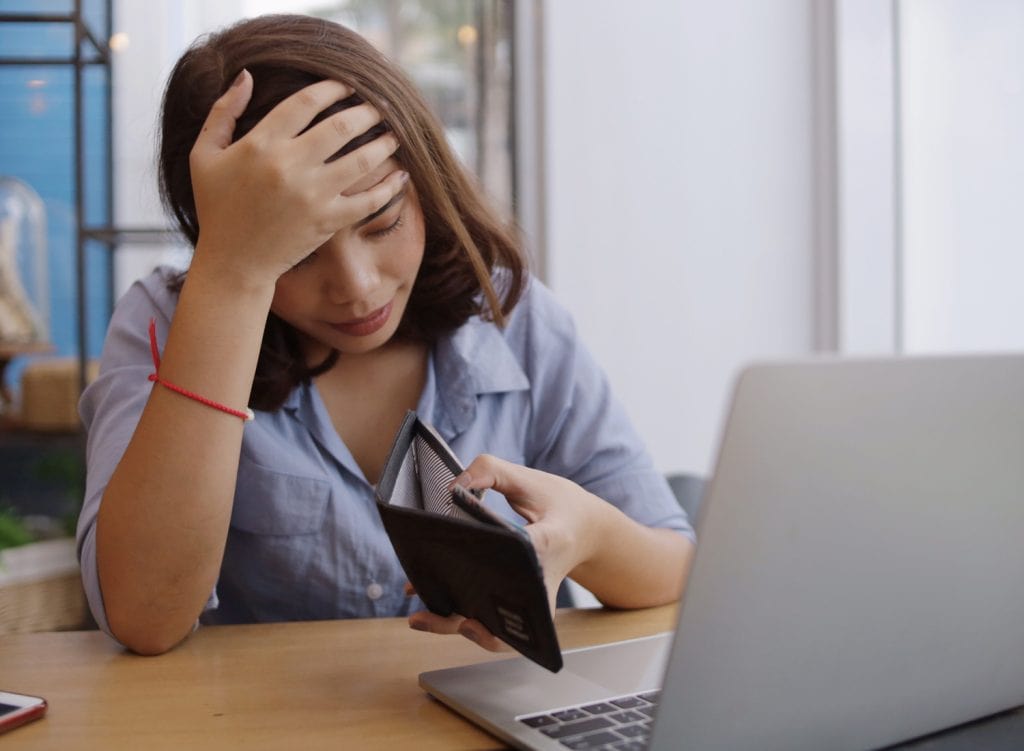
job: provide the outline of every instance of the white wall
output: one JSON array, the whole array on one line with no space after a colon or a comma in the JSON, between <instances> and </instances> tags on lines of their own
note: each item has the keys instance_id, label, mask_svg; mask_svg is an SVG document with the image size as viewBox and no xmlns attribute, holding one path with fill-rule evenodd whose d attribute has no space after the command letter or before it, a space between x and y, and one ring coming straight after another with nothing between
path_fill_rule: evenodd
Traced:
<instances>
[{"instance_id":1,"label":"white wall","mask_svg":"<svg viewBox=\"0 0 1024 751\"><path fill-rule=\"evenodd\" d=\"M1024 214L1020 189L1024 183L1024 4L1018 0L904 0L900 3L902 116L904 339L907 352L1024 349L1024 295L1020 294L1024 270Z\"/></svg>"},{"instance_id":2,"label":"white wall","mask_svg":"<svg viewBox=\"0 0 1024 751\"><path fill-rule=\"evenodd\" d=\"M832 31L835 65L830 89L834 100L835 163L832 177L835 187L835 243L836 271L834 308L837 314L835 349L850 355L885 355L895 353L900 347L897 229L898 225L896 151L897 106L893 0L836 0Z\"/></svg>"},{"instance_id":3,"label":"white wall","mask_svg":"<svg viewBox=\"0 0 1024 751\"><path fill-rule=\"evenodd\" d=\"M607 0L550 0L544 4L546 203L548 282L575 314L583 337L604 367L663 471L710 471L728 391L738 366L753 358L804 354L812 348L814 291L814 185L813 18L810 0L765 3L761 0L646 0L640 4Z\"/></svg>"}]
</instances>

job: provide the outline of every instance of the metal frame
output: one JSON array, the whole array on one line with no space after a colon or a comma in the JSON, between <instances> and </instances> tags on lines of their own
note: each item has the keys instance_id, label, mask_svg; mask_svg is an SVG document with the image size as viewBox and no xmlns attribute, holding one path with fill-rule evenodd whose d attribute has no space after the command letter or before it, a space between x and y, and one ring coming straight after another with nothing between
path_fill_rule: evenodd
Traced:
<instances>
[{"instance_id":1,"label":"metal frame","mask_svg":"<svg viewBox=\"0 0 1024 751\"><path fill-rule=\"evenodd\" d=\"M900 122L901 114L899 22L900 0L822 0L814 5L816 170L815 175L816 225L815 272L815 349L851 355L898 354L903 351L903 273Z\"/></svg>"},{"instance_id":2,"label":"metal frame","mask_svg":"<svg viewBox=\"0 0 1024 751\"><path fill-rule=\"evenodd\" d=\"M897 354L905 353L905 333L906 325L904 220L903 127L903 62L902 29L904 24L902 0L891 0L892 56L890 63L893 73L892 111L893 123L893 148L894 152L892 177L893 183L893 253L892 263L893 285L893 348Z\"/></svg>"},{"instance_id":3,"label":"metal frame","mask_svg":"<svg viewBox=\"0 0 1024 751\"><path fill-rule=\"evenodd\" d=\"M814 4L811 11L814 24L814 107L815 159L814 192L815 208L814 297L813 346L815 351L835 352L841 349L840 314L840 243L838 179L839 165L837 125L838 119L836 13L835 0L825 0Z\"/></svg>"},{"instance_id":4,"label":"metal frame","mask_svg":"<svg viewBox=\"0 0 1024 751\"><path fill-rule=\"evenodd\" d=\"M535 274L546 281L548 267L546 199L545 140L544 33L543 0L522 0L512 4L512 100L510 110L512 121L510 129L514 143L513 202L517 219L533 258Z\"/></svg>"}]
</instances>

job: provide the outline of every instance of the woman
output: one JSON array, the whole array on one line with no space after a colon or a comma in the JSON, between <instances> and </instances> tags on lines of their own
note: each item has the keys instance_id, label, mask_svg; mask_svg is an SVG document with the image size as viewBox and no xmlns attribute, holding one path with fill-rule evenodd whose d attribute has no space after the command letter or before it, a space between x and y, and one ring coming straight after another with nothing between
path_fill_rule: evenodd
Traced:
<instances>
[{"instance_id":1,"label":"woman","mask_svg":"<svg viewBox=\"0 0 1024 751\"><path fill-rule=\"evenodd\" d=\"M576 336L568 316L528 274L517 242L495 219L451 153L437 122L404 75L359 36L335 23L300 16L270 16L242 22L195 44L177 63L164 94L160 158L161 192L195 252L186 276L160 270L135 285L118 304L109 329L98 380L84 393L80 409L89 432L88 483L78 534L83 577L92 610L102 628L136 653L159 654L182 640L197 624L409 614L412 628L464 635L491 649L498 643L477 621L433 615L402 590L405 578L375 512L373 491L394 433L408 408L436 427L462 459L476 457L457 481L471 489L489 488L487 504L510 518L525 517L551 592L569 574L610 606L642 608L678 597L692 556L692 531Z\"/></svg>"}]
</instances>

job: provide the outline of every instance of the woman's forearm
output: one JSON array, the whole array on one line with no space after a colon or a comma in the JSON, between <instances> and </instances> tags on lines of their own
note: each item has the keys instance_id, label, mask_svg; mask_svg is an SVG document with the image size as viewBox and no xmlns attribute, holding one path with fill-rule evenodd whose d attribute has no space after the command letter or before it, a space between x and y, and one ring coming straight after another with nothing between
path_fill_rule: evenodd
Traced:
<instances>
[{"instance_id":1,"label":"woman's forearm","mask_svg":"<svg viewBox=\"0 0 1024 751\"><path fill-rule=\"evenodd\" d=\"M693 543L681 533L672 530L647 527L635 522L612 505L602 502L592 517L598 531L594 536L593 554L571 572L570 577L589 590L605 605L622 608L638 608L666 604L679 598L683 591L695 550Z\"/></svg>"},{"instance_id":2,"label":"woman's forearm","mask_svg":"<svg viewBox=\"0 0 1024 751\"><path fill-rule=\"evenodd\" d=\"M104 493L96 524L97 567L108 622L114 635L128 647L143 654L167 651L189 633L217 578L224 550L238 467L243 421L156 384L131 440ZM274 284L239 290L203 268L198 255L182 291L160 365L160 378L218 402L241 410L247 403Z\"/></svg>"}]
</instances>

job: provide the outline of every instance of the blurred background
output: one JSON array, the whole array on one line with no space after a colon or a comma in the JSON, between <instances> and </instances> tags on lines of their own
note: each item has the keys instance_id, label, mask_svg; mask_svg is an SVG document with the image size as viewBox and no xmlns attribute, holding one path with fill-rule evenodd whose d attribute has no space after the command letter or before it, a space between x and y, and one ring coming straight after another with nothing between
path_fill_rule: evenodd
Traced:
<instances>
[{"instance_id":1,"label":"blurred background","mask_svg":"<svg viewBox=\"0 0 1024 751\"><path fill-rule=\"evenodd\" d=\"M112 304L131 282L159 263L187 264L189 251L170 233L156 196L154 158L157 109L168 70L192 39L240 18L270 12L301 12L329 17L355 28L405 67L441 115L452 143L499 209L522 226L538 274L575 315L581 336L598 357L663 471L707 475L713 464L719 427L737 369L753 360L824 354L863 355L1020 349L1024 344L1024 219L1019 196L1024 180L1024 3L1016 0L647 0L636 4L612 0L116 0L0 0L0 207L0 275L0 353L6 394L0 404L0 506L44 505L50 514L78 492L73 467L82 442L72 405L99 350ZM39 457L55 451L72 467L35 471Z\"/></svg>"}]
</instances>

